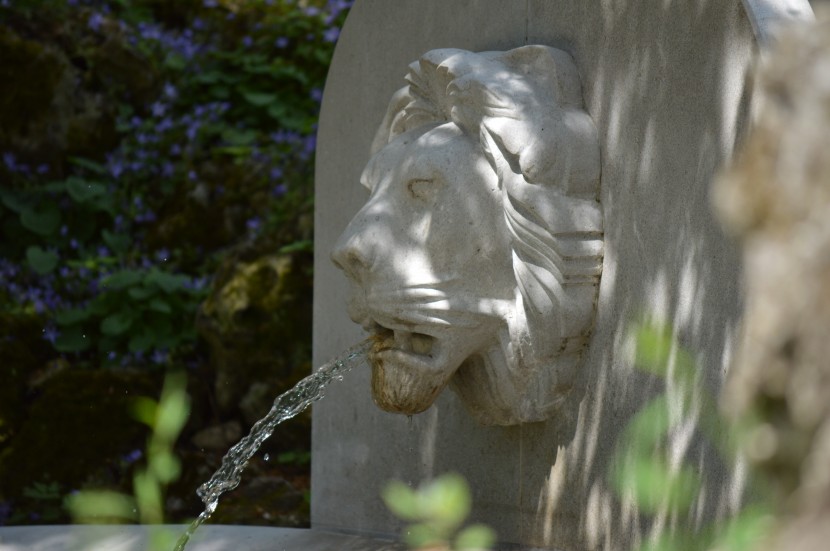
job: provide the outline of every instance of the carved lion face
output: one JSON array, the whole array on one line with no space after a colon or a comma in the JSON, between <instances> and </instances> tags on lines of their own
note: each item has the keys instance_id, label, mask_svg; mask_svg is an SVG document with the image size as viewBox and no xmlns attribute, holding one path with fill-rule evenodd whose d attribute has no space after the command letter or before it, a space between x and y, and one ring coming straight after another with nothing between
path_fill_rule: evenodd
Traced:
<instances>
[{"instance_id":1,"label":"carved lion face","mask_svg":"<svg viewBox=\"0 0 830 551\"><path fill-rule=\"evenodd\" d=\"M361 180L370 193L369 200L349 224L332 256L357 286L349 306L352 319L377 336L372 356L374 399L385 410L413 414L428 408L466 358L488 346L499 323L497 312L506 311L514 292L508 234L503 217L497 177L477 144L452 123L421 128L399 135L370 160Z\"/></svg>"},{"instance_id":2,"label":"carved lion face","mask_svg":"<svg viewBox=\"0 0 830 551\"><path fill-rule=\"evenodd\" d=\"M382 409L411 415L427 409L449 383L472 413L483 423L506 424L539 420L551 414L570 386L570 378L590 330L601 259L601 220L597 201L598 157L592 123L583 112L572 108L574 82L554 85L553 79L576 75L565 53L545 47L526 47L511 51L475 54L458 50L431 51L410 69L409 86L395 96L376 140L376 151L360 179L371 195L339 240L331 258L354 283L349 315L375 337L371 358L373 398ZM552 162L539 147L558 145L560 157ZM512 86L520 102L508 98ZM551 174L561 180L549 185Z\"/></svg>"}]
</instances>

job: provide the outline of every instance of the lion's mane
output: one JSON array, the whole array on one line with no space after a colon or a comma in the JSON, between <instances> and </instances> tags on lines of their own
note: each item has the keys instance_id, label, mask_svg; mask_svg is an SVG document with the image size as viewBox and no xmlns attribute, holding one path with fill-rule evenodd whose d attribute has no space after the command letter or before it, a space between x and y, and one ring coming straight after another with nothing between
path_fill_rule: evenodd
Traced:
<instances>
[{"instance_id":1,"label":"lion's mane","mask_svg":"<svg viewBox=\"0 0 830 551\"><path fill-rule=\"evenodd\" d=\"M550 415L567 395L592 328L603 253L602 213L599 202L600 152L595 125L584 109L579 74L569 53L545 46L527 46L504 52L473 53L455 49L432 50L410 65L406 86L394 96L373 144L373 154L396 136L424 125L457 124L472 140L477 140L499 179L505 219L509 231L516 287L514 311L505 319L505 331L499 337L504 358L465 363L454 376L452 387L482 423L508 424L540 420Z\"/></svg>"}]
</instances>

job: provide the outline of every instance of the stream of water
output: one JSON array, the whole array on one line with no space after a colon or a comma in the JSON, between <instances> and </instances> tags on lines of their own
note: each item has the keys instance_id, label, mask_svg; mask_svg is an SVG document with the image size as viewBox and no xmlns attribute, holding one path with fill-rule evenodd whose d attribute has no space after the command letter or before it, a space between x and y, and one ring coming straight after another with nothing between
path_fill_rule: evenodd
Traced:
<instances>
[{"instance_id":1,"label":"stream of water","mask_svg":"<svg viewBox=\"0 0 830 551\"><path fill-rule=\"evenodd\" d=\"M332 381L340 378L356 364L363 360L371 345L371 340L367 339L349 349L339 357L323 365L311 375L303 379L290 389L276 398L269 412L253 426L249 434L232 447L223 458L221 466L208 481L201 485L197 492L205 505L205 509L190 525L174 547L175 551L182 551L193 534L215 511L221 495L237 487L241 479L241 475L248 462L278 424L295 416L303 411L313 402L322 398L325 387Z\"/></svg>"}]
</instances>

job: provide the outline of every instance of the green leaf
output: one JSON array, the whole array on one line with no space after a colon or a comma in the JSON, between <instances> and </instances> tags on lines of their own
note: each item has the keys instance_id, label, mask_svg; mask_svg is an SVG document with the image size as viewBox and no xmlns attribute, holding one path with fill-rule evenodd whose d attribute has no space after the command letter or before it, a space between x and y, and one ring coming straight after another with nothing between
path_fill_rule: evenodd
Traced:
<instances>
[{"instance_id":1,"label":"green leaf","mask_svg":"<svg viewBox=\"0 0 830 551\"><path fill-rule=\"evenodd\" d=\"M167 302L160 298L156 298L149 302L148 308L154 311L166 314L172 313L172 309Z\"/></svg>"},{"instance_id":2,"label":"green leaf","mask_svg":"<svg viewBox=\"0 0 830 551\"><path fill-rule=\"evenodd\" d=\"M128 349L132 352L142 352L152 347L156 341L156 336L152 333L145 330L145 331L130 338L128 345Z\"/></svg>"},{"instance_id":3,"label":"green leaf","mask_svg":"<svg viewBox=\"0 0 830 551\"><path fill-rule=\"evenodd\" d=\"M145 280L146 284L155 284L164 291L168 293L171 293L178 290L184 289L188 280L186 276L179 274L172 274L155 269L148 274Z\"/></svg>"},{"instance_id":4,"label":"green leaf","mask_svg":"<svg viewBox=\"0 0 830 551\"><path fill-rule=\"evenodd\" d=\"M150 398L142 396L131 399L129 406L129 410L134 419L152 428L155 426L156 422L157 411L158 405L156 401Z\"/></svg>"},{"instance_id":5,"label":"green leaf","mask_svg":"<svg viewBox=\"0 0 830 551\"><path fill-rule=\"evenodd\" d=\"M408 546L412 549L431 548L441 548L440 546L443 542L442 534L437 533L435 527L428 523L419 523L407 527L403 535L403 539Z\"/></svg>"},{"instance_id":6,"label":"green leaf","mask_svg":"<svg viewBox=\"0 0 830 551\"><path fill-rule=\"evenodd\" d=\"M179 476L181 472L181 466L179 460L168 450L161 450L151 455L149 459L149 469L158 481L163 484L167 484L176 480Z\"/></svg>"},{"instance_id":7,"label":"green leaf","mask_svg":"<svg viewBox=\"0 0 830 551\"><path fill-rule=\"evenodd\" d=\"M89 310L83 309L69 309L67 310L60 311L55 314L54 318L57 324L62 325L72 325L77 324L86 320L91 316Z\"/></svg>"},{"instance_id":8,"label":"green leaf","mask_svg":"<svg viewBox=\"0 0 830 551\"><path fill-rule=\"evenodd\" d=\"M143 272L135 270L124 269L114 273L102 281L102 286L112 289L122 289L126 287L132 286L140 282L145 277Z\"/></svg>"},{"instance_id":9,"label":"green leaf","mask_svg":"<svg viewBox=\"0 0 830 551\"><path fill-rule=\"evenodd\" d=\"M30 203L13 190L5 189L0 189L0 201L11 210L20 213L28 208L29 204Z\"/></svg>"},{"instance_id":10,"label":"green leaf","mask_svg":"<svg viewBox=\"0 0 830 551\"><path fill-rule=\"evenodd\" d=\"M301 240L281 247L278 251L278 253L282 254L302 251L307 252L313 252L313 240Z\"/></svg>"},{"instance_id":11,"label":"green leaf","mask_svg":"<svg viewBox=\"0 0 830 551\"><path fill-rule=\"evenodd\" d=\"M227 128L222 133L222 139L230 144L234 146L245 146L249 145L255 141L257 137L257 132L254 130L240 130L233 128Z\"/></svg>"},{"instance_id":12,"label":"green leaf","mask_svg":"<svg viewBox=\"0 0 830 551\"><path fill-rule=\"evenodd\" d=\"M130 235L124 234L119 234L110 232L105 229L102 232L103 239L106 245L111 248L114 252L122 254L126 253L129 249L131 241Z\"/></svg>"},{"instance_id":13,"label":"green leaf","mask_svg":"<svg viewBox=\"0 0 830 551\"><path fill-rule=\"evenodd\" d=\"M471 506L471 500L469 488L464 478L454 473L448 473L434 480L424 489L419 492L419 496L421 503L421 510L429 515L436 523L453 529L462 523L469 513Z\"/></svg>"},{"instance_id":14,"label":"green leaf","mask_svg":"<svg viewBox=\"0 0 830 551\"><path fill-rule=\"evenodd\" d=\"M73 177L66 180L66 187L67 191L74 201L81 203L85 202L96 197L104 195L107 191L106 187L102 184L85 180L80 178Z\"/></svg>"},{"instance_id":15,"label":"green leaf","mask_svg":"<svg viewBox=\"0 0 830 551\"><path fill-rule=\"evenodd\" d=\"M243 97L251 104L257 107L263 107L267 105L271 104L276 101L278 97L276 94L257 92L243 92Z\"/></svg>"},{"instance_id":16,"label":"green leaf","mask_svg":"<svg viewBox=\"0 0 830 551\"><path fill-rule=\"evenodd\" d=\"M53 271L56 267L60 257L54 252L44 250L37 246L29 246L26 251L26 257L29 264L35 272L41 275L44 275Z\"/></svg>"},{"instance_id":17,"label":"green leaf","mask_svg":"<svg viewBox=\"0 0 830 551\"><path fill-rule=\"evenodd\" d=\"M471 550L479 550L488 549L496 542L496 535L494 530L488 526L480 524L467 527L457 535L454 548L458 551Z\"/></svg>"},{"instance_id":18,"label":"green leaf","mask_svg":"<svg viewBox=\"0 0 830 551\"><path fill-rule=\"evenodd\" d=\"M45 236L53 234L59 227L61 220L61 214L56 204L48 203L37 209L29 207L23 210L20 216L20 220L23 226L33 232L40 235Z\"/></svg>"},{"instance_id":19,"label":"green leaf","mask_svg":"<svg viewBox=\"0 0 830 551\"><path fill-rule=\"evenodd\" d=\"M728 523L724 534L719 538L719 542L710 547L729 551L748 551L758 548L759 542L767 538L774 524L774 518L771 512L760 507L752 507L738 513L740 514Z\"/></svg>"},{"instance_id":20,"label":"green leaf","mask_svg":"<svg viewBox=\"0 0 830 551\"><path fill-rule=\"evenodd\" d=\"M80 167L85 168L97 174L101 175L105 175L107 171L105 166L99 163L84 158L78 157L68 157L68 161L73 164Z\"/></svg>"},{"instance_id":21,"label":"green leaf","mask_svg":"<svg viewBox=\"0 0 830 551\"><path fill-rule=\"evenodd\" d=\"M103 334L111 336L116 336L124 333L133 325L134 317L129 312L119 311L104 318L101 323L100 328Z\"/></svg>"},{"instance_id":22,"label":"green leaf","mask_svg":"<svg viewBox=\"0 0 830 551\"><path fill-rule=\"evenodd\" d=\"M169 54L164 61L164 65L169 68L175 71L181 71L187 67L187 60L182 55L176 54Z\"/></svg>"},{"instance_id":23,"label":"green leaf","mask_svg":"<svg viewBox=\"0 0 830 551\"><path fill-rule=\"evenodd\" d=\"M389 509L398 517L404 520L411 521L419 520L423 517L415 491L400 481L391 481L385 488L382 493L382 498Z\"/></svg>"},{"instance_id":24,"label":"green leaf","mask_svg":"<svg viewBox=\"0 0 830 551\"><path fill-rule=\"evenodd\" d=\"M136 504L133 498L124 494L108 491L83 491L78 493L67 496L65 504L76 522L101 523L102 518L112 518L126 520L136 520Z\"/></svg>"},{"instance_id":25,"label":"green leaf","mask_svg":"<svg viewBox=\"0 0 830 551\"><path fill-rule=\"evenodd\" d=\"M143 286L132 286L128 291L129 296L134 299L139 301L143 301L152 296L156 293L156 289L151 287Z\"/></svg>"},{"instance_id":26,"label":"green leaf","mask_svg":"<svg viewBox=\"0 0 830 551\"><path fill-rule=\"evenodd\" d=\"M91 346L91 339L87 338L85 331L82 327L76 326L70 326L62 329L61 333L57 338L54 345L55 349L61 352L79 352L85 350Z\"/></svg>"},{"instance_id":27,"label":"green leaf","mask_svg":"<svg viewBox=\"0 0 830 551\"><path fill-rule=\"evenodd\" d=\"M636 503L642 510L653 514L665 507L682 514L690 507L700 486L700 477L691 467L685 466L673 473L665 458L658 457L648 457L628 456L618 469L616 485L621 494L630 491Z\"/></svg>"},{"instance_id":28,"label":"green leaf","mask_svg":"<svg viewBox=\"0 0 830 551\"><path fill-rule=\"evenodd\" d=\"M180 373L167 375L160 400L156 418L155 432L157 437L172 444L186 423L189 413L189 400L186 390L186 378Z\"/></svg>"},{"instance_id":29,"label":"green leaf","mask_svg":"<svg viewBox=\"0 0 830 551\"><path fill-rule=\"evenodd\" d=\"M633 330L636 346L636 366L644 371L663 377L668 376L670 368L674 368L671 374L675 380L690 382L696 378L697 372L693 358L684 350L678 347L675 336L665 328L649 325L638 325Z\"/></svg>"}]
</instances>

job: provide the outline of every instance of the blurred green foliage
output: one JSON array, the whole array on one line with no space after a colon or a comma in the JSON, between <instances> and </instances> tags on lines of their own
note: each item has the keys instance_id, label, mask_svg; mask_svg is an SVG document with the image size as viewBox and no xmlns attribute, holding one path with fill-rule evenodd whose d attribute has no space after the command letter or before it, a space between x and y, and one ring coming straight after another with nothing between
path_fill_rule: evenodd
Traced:
<instances>
[{"instance_id":1,"label":"blurred green foliage","mask_svg":"<svg viewBox=\"0 0 830 551\"><path fill-rule=\"evenodd\" d=\"M352 0L0 0L0 219L0 364L0 467L24 461L24 441L32 440L34 416L58 374L64 371L160 371L186 368L194 385L213 362L196 329L196 318L218 272L240 258L248 261L276 252L292 255L298 273L310 277L313 207L312 182L316 124L328 63ZM5 483L12 474L0 472L0 524L53 520L44 505L54 500L23 495ZM54 480L23 480L30 494L48 486L63 495L85 481ZM123 455L135 449L135 431L123 430L100 435ZM193 407L209 422L218 422L209 396ZM125 463L122 474L132 474L134 462L114 458L109 464ZM286 351L287 362L303 363L304 353ZM22 504L44 504L41 510L21 510Z\"/></svg>"},{"instance_id":2,"label":"blurred green foliage","mask_svg":"<svg viewBox=\"0 0 830 551\"><path fill-rule=\"evenodd\" d=\"M26 0L0 4L1 49L4 59L51 59L48 93L27 98L30 88L43 92L43 75L22 71L9 74L0 109L0 175L4 184L0 190L0 308L11 313L35 313L44 319L44 336L59 353L76 353L75 361L90 366L117 363L164 363L168 355L187 355L197 338L191 322L210 279L229 248L243 244L273 251L307 249L310 242L311 175L317 112L330 57L349 2L271 0L162 2L158 0ZM22 111L43 124L17 121Z\"/></svg>"},{"instance_id":3,"label":"blurred green foliage","mask_svg":"<svg viewBox=\"0 0 830 551\"><path fill-rule=\"evenodd\" d=\"M672 526L655 540L649 540L639 547L639 551L705 551L711 549L722 551L750 551L766 535L771 526L772 503L759 483L752 484L748 504L731 518L699 527L690 514L701 494L705 480L699 468L672 457L669 440L669 434L683 426L694 425L717 450L725 464L736 464L738 457L738 445L744 436L744 424L727 421L720 416L716 401L707 390L702 379L703 371L689 352L679 345L675 336L664 327L652 324L639 324L630 329L636 348L635 366L640 370L658 377L665 382L666 392L652 399L631 420L622 435L612 465L611 483L620 497L631 501L645 514L669 514L673 519Z\"/></svg>"},{"instance_id":4,"label":"blurred green foliage","mask_svg":"<svg viewBox=\"0 0 830 551\"><path fill-rule=\"evenodd\" d=\"M454 473L448 473L433 480L416 490L399 481L390 482L385 489L382 497L387 506L396 516L410 523L404 530L403 539L411 549L456 550L482 551L491 548L496 538L492 529L484 525L478 524L460 529L471 510L471 497L469 488L463 477Z\"/></svg>"},{"instance_id":5,"label":"blurred green foliage","mask_svg":"<svg viewBox=\"0 0 830 551\"><path fill-rule=\"evenodd\" d=\"M186 391L186 378L183 372L170 372L166 378L159 401L146 397L134 399L132 406L133 416L151 429L146 451L147 465L137 470L134 475L132 496L112 491L88 489L67 496L65 503L76 522L95 523L139 521L144 524L160 524L165 521L164 508L165 488L179 477L181 470L181 463L174 453L174 445L188 417L189 409L189 398ZM176 535L164 531L151 532L150 549L156 550L171 549Z\"/></svg>"}]
</instances>

